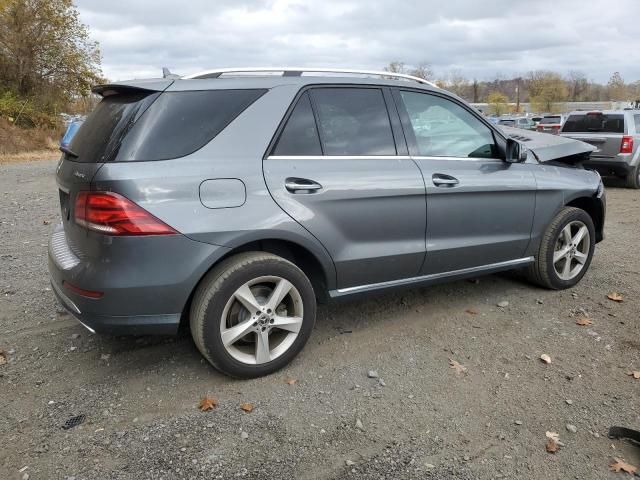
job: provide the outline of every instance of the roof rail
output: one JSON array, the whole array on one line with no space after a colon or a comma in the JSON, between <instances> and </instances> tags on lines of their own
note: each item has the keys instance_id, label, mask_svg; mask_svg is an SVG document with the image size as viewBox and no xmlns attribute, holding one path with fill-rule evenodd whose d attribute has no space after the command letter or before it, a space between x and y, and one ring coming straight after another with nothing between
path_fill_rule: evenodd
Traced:
<instances>
[{"instance_id":1,"label":"roof rail","mask_svg":"<svg viewBox=\"0 0 640 480\"><path fill-rule=\"evenodd\" d=\"M413 81L433 87L438 88L436 84L422 78L402 73L369 70L349 69L302 67L259 67L255 68L227 68L208 70L181 77L184 79L195 79L218 78L224 74L231 74L235 73L246 74L274 73L281 72L283 77L290 76L301 76L304 72L315 73L340 73L373 76L391 77Z\"/></svg>"}]
</instances>

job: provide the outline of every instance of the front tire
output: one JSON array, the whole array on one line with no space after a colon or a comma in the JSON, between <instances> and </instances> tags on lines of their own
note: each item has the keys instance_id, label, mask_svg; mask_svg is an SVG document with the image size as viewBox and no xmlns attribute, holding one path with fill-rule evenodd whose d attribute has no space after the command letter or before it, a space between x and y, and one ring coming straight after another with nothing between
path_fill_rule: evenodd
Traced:
<instances>
[{"instance_id":1,"label":"front tire","mask_svg":"<svg viewBox=\"0 0 640 480\"><path fill-rule=\"evenodd\" d=\"M591 217L583 210L572 207L564 207L557 214L547 228L541 240L538 253L534 263L529 266L527 273L528 278L533 282L546 288L559 290L572 287L580 281L590 266L595 247L595 229Z\"/></svg>"},{"instance_id":2,"label":"front tire","mask_svg":"<svg viewBox=\"0 0 640 480\"><path fill-rule=\"evenodd\" d=\"M195 344L203 355L213 366L226 375L239 378L253 378L273 373L288 364L306 344L314 325L316 313L316 303L313 288L308 278L296 265L278 256L260 252L250 252L236 255L223 261L205 276L196 290L190 312L190 325Z\"/></svg>"}]
</instances>

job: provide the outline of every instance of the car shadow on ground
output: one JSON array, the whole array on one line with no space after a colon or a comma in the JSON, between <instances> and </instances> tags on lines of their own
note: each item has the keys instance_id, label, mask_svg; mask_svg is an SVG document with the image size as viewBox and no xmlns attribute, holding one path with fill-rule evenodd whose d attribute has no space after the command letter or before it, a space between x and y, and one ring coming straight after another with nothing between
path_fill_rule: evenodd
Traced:
<instances>
[{"instance_id":1,"label":"car shadow on ground","mask_svg":"<svg viewBox=\"0 0 640 480\"><path fill-rule=\"evenodd\" d=\"M497 301L509 298L524 289L538 288L526 282L518 272L507 272L480 277L476 279L459 281L434 286L400 290L319 305L316 322L311 339L302 352L285 371L313 361L315 348L337 336L351 336L376 327L389 328L396 326L408 312L418 312L428 323L430 311L448 315L464 315L465 309L489 303L494 306ZM192 340L188 325L182 324L177 336L124 336L90 335L97 372L104 366L106 375L124 378L142 378L152 372L162 371L163 375L172 374L190 377L204 377L216 384L234 380L221 374L202 357ZM540 289L541 295L549 291Z\"/></svg>"}]
</instances>

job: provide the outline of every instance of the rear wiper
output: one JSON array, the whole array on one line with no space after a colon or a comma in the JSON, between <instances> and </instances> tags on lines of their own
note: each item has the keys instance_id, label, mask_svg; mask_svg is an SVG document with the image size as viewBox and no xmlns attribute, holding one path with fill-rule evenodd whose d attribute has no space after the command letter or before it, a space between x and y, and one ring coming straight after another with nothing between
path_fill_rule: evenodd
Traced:
<instances>
[{"instance_id":1,"label":"rear wiper","mask_svg":"<svg viewBox=\"0 0 640 480\"><path fill-rule=\"evenodd\" d=\"M63 146L60 146L59 149L61 151L67 155L72 157L77 158L80 156L74 152L67 147Z\"/></svg>"}]
</instances>

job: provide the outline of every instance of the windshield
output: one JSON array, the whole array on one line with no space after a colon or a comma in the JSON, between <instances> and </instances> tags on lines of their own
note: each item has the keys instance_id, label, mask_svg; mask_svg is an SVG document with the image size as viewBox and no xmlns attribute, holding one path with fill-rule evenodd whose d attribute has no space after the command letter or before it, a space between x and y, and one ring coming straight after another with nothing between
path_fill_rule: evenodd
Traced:
<instances>
[{"instance_id":1,"label":"windshield","mask_svg":"<svg viewBox=\"0 0 640 480\"><path fill-rule=\"evenodd\" d=\"M515 126L515 120L500 120L499 123L500 125L511 126Z\"/></svg>"},{"instance_id":2,"label":"windshield","mask_svg":"<svg viewBox=\"0 0 640 480\"><path fill-rule=\"evenodd\" d=\"M583 114L574 114L569 116L562 129L563 132L591 132L614 133L624 133L624 115L620 114L606 114L598 112Z\"/></svg>"}]
</instances>

